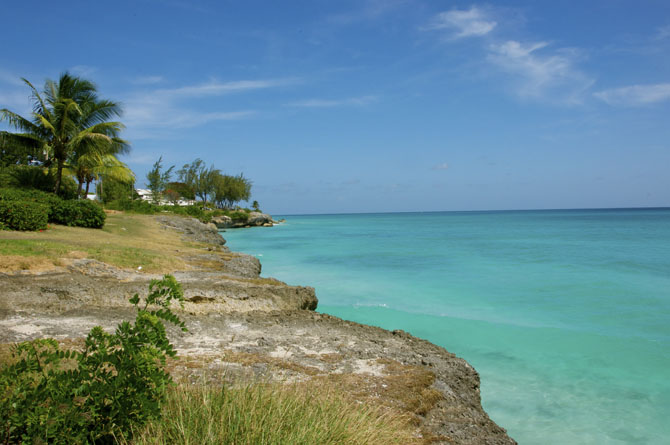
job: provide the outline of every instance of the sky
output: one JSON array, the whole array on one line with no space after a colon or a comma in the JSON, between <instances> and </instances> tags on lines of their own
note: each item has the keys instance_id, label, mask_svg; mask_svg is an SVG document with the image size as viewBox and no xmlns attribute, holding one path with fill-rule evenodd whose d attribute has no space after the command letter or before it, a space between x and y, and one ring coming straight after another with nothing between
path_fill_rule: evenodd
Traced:
<instances>
[{"instance_id":1,"label":"sky","mask_svg":"<svg viewBox=\"0 0 670 445\"><path fill-rule=\"evenodd\" d=\"M393 0L330 1L238 1L170 0L4 2L2 6L4 40L0 58L0 107L30 116L30 93L21 77L38 86L66 71L96 82L101 96L123 104L124 138L131 142L131 152L122 158L137 175L137 186L144 186L148 169L162 156L164 165L178 168L198 158L228 174L242 173L253 182L252 195L264 211L276 214L625 207L666 207L670 205L670 7L668 0L510 1L470 2Z\"/></svg>"}]
</instances>

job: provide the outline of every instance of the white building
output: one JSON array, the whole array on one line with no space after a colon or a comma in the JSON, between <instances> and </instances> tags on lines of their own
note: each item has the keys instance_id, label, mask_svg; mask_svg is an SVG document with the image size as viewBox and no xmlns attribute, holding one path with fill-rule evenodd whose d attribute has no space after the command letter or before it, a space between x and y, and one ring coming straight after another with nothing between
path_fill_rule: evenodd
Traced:
<instances>
[{"instance_id":1,"label":"white building","mask_svg":"<svg viewBox=\"0 0 670 445\"><path fill-rule=\"evenodd\" d=\"M145 189L135 189L136 192L140 197L143 201L153 202L153 195L151 190ZM196 200L186 200L180 199L176 204L180 206L187 206L195 204ZM173 205L172 201L169 201L164 198L159 200L159 205Z\"/></svg>"}]
</instances>

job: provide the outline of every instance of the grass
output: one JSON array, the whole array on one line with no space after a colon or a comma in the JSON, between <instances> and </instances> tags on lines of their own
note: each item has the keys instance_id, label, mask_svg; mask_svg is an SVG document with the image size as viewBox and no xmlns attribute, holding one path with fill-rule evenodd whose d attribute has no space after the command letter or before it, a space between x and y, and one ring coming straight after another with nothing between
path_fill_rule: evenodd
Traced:
<instances>
[{"instance_id":1,"label":"grass","mask_svg":"<svg viewBox=\"0 0 670 445\"><path fill-rule=\"evenodd\" d=\"M106 223L102 230L50 225L48 230L41 232L22 232L0 231L0 272L9 272L19 270L42 270L64 265L70 260L77 258L92 258L122 268L136 269L141 266L143 271L161 273L188 268L187 263L182 257L201 253L201 246L183 241L178 233L164 229L150 216L134 214L116 213L108 215Z\"/></svg>"},{"instance_id":2,"label":"grass","mask_svg":"<svg viewBox=\"0 0 670 445\"><path fill-rule=\"evenodd\" d=\"M419 438L415 437L415 430L404 417L391 411L354 403L338 394L316 386L310 387L275 384L256 384L238 388L216 387L204 385L179 385L170 389L162 413L162 419L151 423L141 431L136 432L134 440L124 443L137 445L182 444L252 445L275 444L297 445L304 444L366 444L370 445L411 444L421 443Z\"/></svg>"}]
</instances>

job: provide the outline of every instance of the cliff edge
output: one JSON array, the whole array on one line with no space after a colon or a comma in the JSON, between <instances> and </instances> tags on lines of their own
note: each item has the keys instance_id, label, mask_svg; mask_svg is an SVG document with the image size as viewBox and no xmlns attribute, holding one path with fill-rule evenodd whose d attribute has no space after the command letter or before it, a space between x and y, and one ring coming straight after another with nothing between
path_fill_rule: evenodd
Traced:
<instances>
[{"instance_id":1,"label":"cliff edge","mask_svg":"<svg viewBox=\"0 0 670 445\"><path fill-rule=\"evenodd\" d=\"M170 371L179 379L232 383L259 379L286 382L314 381L343 392L362 402L387 406L408 414L415 422L418 437L426 443L447 444L515 444L504 429L492 422L481 406L479 375L472 366L444 349L401 331L390 331L351 322L316 312L317 299L313 288L288 285L278 280L260 277L261 265L254 257L229 251L215 227L191 219L172 216L148 217L155 230L164 230L166 236L179 238L186 248L177 250L183 260L182 269L170 271L182 284L188 301L180 312L190 332L171 332L170 336L181 358L170 363ZM146 293L148 281L162 274L115 266L92 258L67 258L41 270L6 270L0 274L0 343L5 344L43 337L52 337L63 341L78 342L96 325L112 330L119 321L135 316L126 300L135 293Z\"/></svg>"}]
</instances>

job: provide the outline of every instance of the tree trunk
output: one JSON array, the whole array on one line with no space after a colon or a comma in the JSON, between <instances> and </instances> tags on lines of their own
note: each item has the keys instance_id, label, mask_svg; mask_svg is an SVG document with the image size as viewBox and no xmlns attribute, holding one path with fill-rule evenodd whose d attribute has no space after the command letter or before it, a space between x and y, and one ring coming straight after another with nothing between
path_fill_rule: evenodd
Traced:
<instances>
[{"instance_id":1,"label":"tree trunk","mask_svg":"<svg viewBox=\"0 0 670 445\"><path fill-rule=\"evenodd\" d=\"M83 186L83 180L82 180L79 178L77 178L78 182L77 197L77 199L79 199L81 198L81 194Z\"/></svg>"},{"instance_id":2,"label":"tree trunk","mask_svg":"<svg viewBox=\"0 0 670 445\"><path fill-rule=\"evenodd\" d=\"M56 176L56 180L54 189L54 193L58 195L60 194L60 190L62 174L63 166L64 162L60 159L58 159Z\"/></svg>"},{"instance_id":3,"label":"tree trunk","mask_svg":"<svg viewBox=\"0 0 670 445\"><path fill-rule=\"evenodd\" d=\"M89 189L91 181L87 181L86 184L86 198L88 197Z\"/></svg>"}]
</instances>

